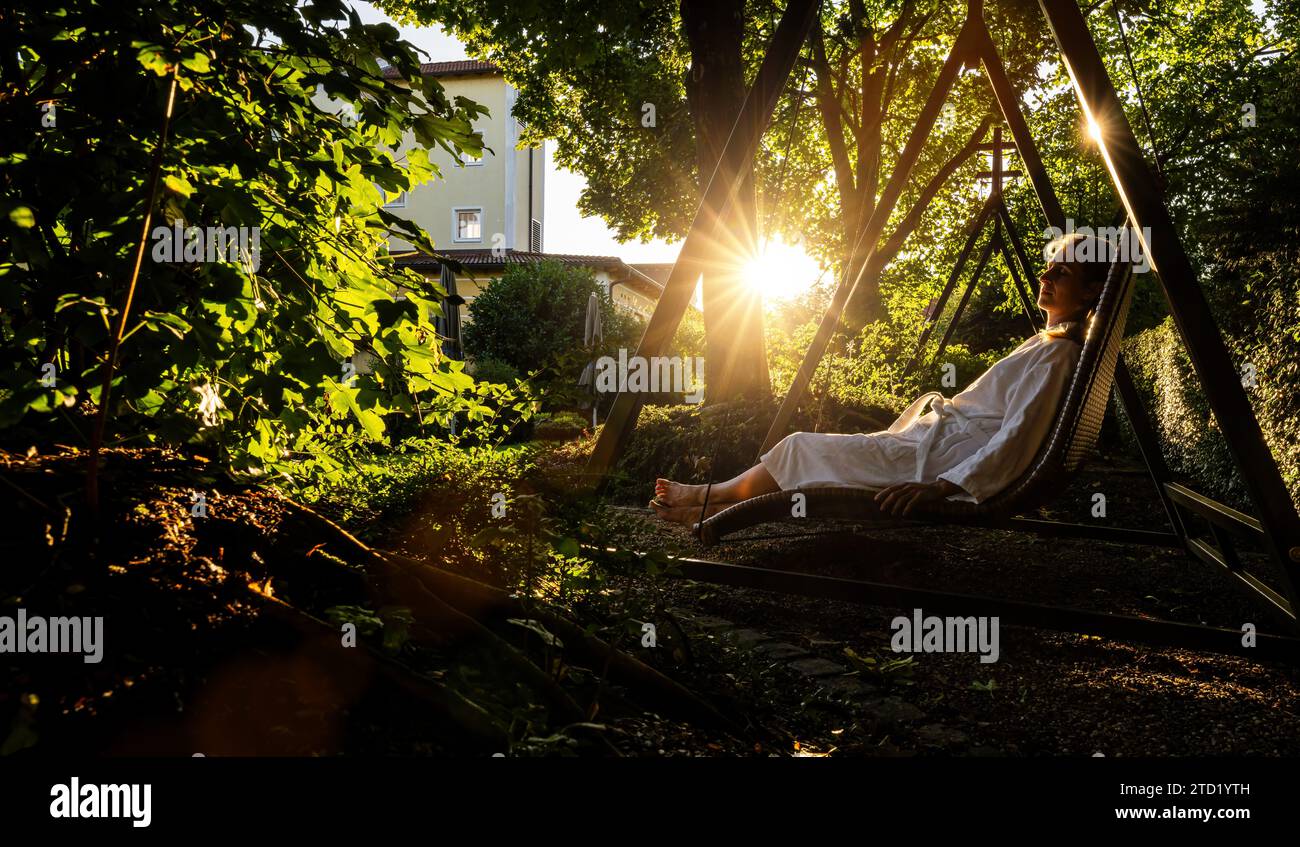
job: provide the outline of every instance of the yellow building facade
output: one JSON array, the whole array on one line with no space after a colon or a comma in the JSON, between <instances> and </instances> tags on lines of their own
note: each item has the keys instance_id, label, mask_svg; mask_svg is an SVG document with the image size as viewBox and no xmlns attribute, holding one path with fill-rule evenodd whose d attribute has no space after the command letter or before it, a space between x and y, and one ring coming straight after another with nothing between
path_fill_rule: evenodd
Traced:
<instances>
[{"instance_id":1,"label":"yellow building facade","mask_svg":"<svg viewBox=\"0 0 1300 847\"><path fill-rule=\"evenodd\" d=\"M438 255L421 254L403 240L391 237L389 245L397 263L440 281L450 294L440 329L449 340L449 352L459 355L459 326L468 317L464 308L509 265L550 260L590 269L616 306L648 320L672 265L630 265L613 256L545 253L545 147L520 147L520 126L513 114L517 92L492 64L475 60L423 63L421 73L437 78L449 98L464 96L488 109L473 125L483 138L484 150L481 159L458 158L441 149L428 149L429 158L440 176L387 203L385 210L417 224L430 236ZM419 141L409 132L394 153L399 162ZM455 260L461 268L443 267L439 255Z\"/></svg>"}]
</instances>

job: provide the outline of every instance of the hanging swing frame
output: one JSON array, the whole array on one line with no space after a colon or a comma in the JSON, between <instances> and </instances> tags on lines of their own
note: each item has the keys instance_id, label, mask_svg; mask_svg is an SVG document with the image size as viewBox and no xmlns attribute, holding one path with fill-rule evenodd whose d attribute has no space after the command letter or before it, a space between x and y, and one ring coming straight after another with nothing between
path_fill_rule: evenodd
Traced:
<instances>
[{"instance_id":1,"label":"hanging swing frame","mask_svg":"<svg viewBox=\"0 0 1300 847\"><path fill-rule=\"evenodd\" d=\"M974 290L978 286L989 259L994 252L1001 256L1010 275L1015 294L1033 331L1039 330L1039 321L1034 312L1025 279L1033 279L1033 269L1024 253L1023 242L1006 205L1003 186L1005 180L1022 174L1017 171L1006 171L1003 167L1003 152L1014 147L1003 143L1001 126L994 128L993 142L978 147L992 151L992 169L977 176L991 180L990 195L980 206L968 227L966 240L946 283L928 311L924 325L909 359L902 371L902 377L909 376L918 363L932 334L939 324L948 301L955 290L977 242L992 221L994 230L948 323L943 337L935 352L929 359L931 365L941 358ZM1008 237L1002 235L1004 228Z\"/></svg>"},{"instance_id":2,"label":"hanging swing frame","mask_svg":"<svg viewBox=\"0 0 1300 847\"><path fill-rule=\"evenodd\" d=\"M1300 662L1300 520L1165 204L1160 182L1148 165L1075 0L1037 0L1087 120L1099 128L1098 146L1116 193L1164 294L1178 331L1258 517L1249 516L1173 480L1160 449L1158 437L1121 357L1116 367L1113 390L1124 410L1171 527L1167 532L1072 524L1016 517L999 522L999 527L1042 534L1175 547L1225 573L1288 633L1258 636L1268 649L1244 647L1241 631L979 596L688 559L677 559L682 574L691 579L886 606L912 606L1002 616L1002 622ZM871 248L855 268L847 268L801 366L764 440L764 453L784 435L854 291L866 273L872 254L961 68L982 66L1047 222L1064 232L1065 216L983 17L982 0L968 0L967 17L860 239ZM817 0L791 0L706 191L704 201L734 198L743 168L724 169L721 162L752 161L758 140L817 14ZM658 355L676 329L704 265L696 230L709 223L698 214L636 354ZM601 486L629 439L642 403L639 394L620 394L587 464L587 484ZM1280 592L1245 569L1233 541L1242 534L1259 543L1277 568L1284 588ZM994 216L1007 231L1020 271L1033 278L1023 244L1004 202L999 209L985 205L980 226ZM1209 534L1193 532L1190 518L1206 521Z\"/></svg>"}]
</instances>

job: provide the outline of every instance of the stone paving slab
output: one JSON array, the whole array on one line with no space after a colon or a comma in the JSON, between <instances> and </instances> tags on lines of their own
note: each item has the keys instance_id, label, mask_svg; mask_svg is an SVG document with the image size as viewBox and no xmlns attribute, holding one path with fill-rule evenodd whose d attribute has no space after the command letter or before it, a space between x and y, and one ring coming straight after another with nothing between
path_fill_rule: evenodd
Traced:
<instances>
[{"instance_id":1,"label":"stone paving slab","mask_svg":"<svg viewBox=\"0 0 1300 847\"><path fill-rule=\"evenodd\" d=\"M672 613L685 623L710 634L739 649L770 660L803 677L826 695L854 700L864 717L880 729L891 729L922 720L927 716L921 709L894 696L880 696L876 686L861 679L842 664L812 654L803 647L773 638L753 628L739 626L722 618L676 609ZM921 742L930 747L948 748L965 745L968 739L963 733L939 724L927 724L919 732ZM823 638L810 639L810 644L833 649L844 642Z\"/></svg>"},{"instance_id":2,"label":"stone paving slab","mask_svg":"<svg viewBox=\"0 0 1300 847\"><path fill-rule=\"evenodd\" d=\"M747 628L739 628L722 632L722 638L728 642L744 648L752 648L764 643L775 643L773 639L759 631Z\"/></svg>"},{"instance_id":3,"label":"stone paving slab","mask_svg":"<svg viewBox=\"0 0 1300 847\"><path fill-rule=\"evenodd\" d=\"M807 657L811 655L807 650L792 644L778 641L772 641L755 646L752 652L774 660L783 660Z\"/></svg>"},{"instance_id":4,"label":"stone paving slab","mask_svg":"<svg viewBox=\"0 0 1300 847\"><path fill-rule=\"evenodd\" d=\"M876 693L877 687L865 682L856 677L847 676L824 678L818 680L819 686L830 695L841 698L847 698L857 700L865 699Z\"/></svg>"},{"instance_id":5,"label":"stone paving slab","mask_svg":"<svg viewBox=\"0 0 1300 847\"><path fill-rule=\"evenodd\" d=\"M848 672L844 666L820 657L800 659L787 662L786 666L803 676L817 678L815 677L837 676Z\"/></svg>"}]
</instances>

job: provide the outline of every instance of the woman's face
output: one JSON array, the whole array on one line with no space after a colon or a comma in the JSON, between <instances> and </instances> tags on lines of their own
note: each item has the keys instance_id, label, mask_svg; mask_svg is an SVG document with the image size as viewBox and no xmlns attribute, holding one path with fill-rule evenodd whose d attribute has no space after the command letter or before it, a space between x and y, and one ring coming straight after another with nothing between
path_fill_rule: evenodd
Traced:
<instances>
[{"instance_id":1,"label":"woman's face","mask_svg":"<svg viewBox=\"0 0 1300 847\"><path fill-rule=\"evenodd\" d=\"M1045 270L1039 277L1040 285L1038 304L1050 317L1059 320L1082 314L1091 304L1097 293L1097 286L1086 283L1078 266L1065 260L1061 250L1048 264Z\"/></svg>"}]
</instances>

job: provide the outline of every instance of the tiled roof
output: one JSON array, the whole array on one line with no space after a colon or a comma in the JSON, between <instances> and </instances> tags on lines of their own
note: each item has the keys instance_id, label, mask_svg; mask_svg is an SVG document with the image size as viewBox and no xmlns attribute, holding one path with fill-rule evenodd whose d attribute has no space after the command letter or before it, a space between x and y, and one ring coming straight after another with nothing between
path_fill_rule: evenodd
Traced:
<instances>
[{"instance_id":1,"label":"tiled roof","mask_svg":"<svg viewBox=\"0 0 1300 847\"><path fill-rule=\"evenodd\" d=\"M634 263L630 265L634 269L658 282L661 286L666 283L675 264L669 261L664 263Z\"/></svg>"},{"instance_id":2,"label":"tiled roof","mask_svg":"<svg viewBox=\"0 0 1300 847\"><path fill-rule=\"evenodd\" d=\"M529 264L547 260L557 261L567 266L584 267L619 267L625 265L619 257L527 252L510 249L497 256L490 250L448 249L439 253L459 263L467 269L501 268L511 264ZM438 257L425 254L412 253L394 257L397 265L417 269L435 269L439 267Z\"/></svg>"},{"instance_id":3,"label":"tiled roof","mask_svg":"<svg viewBox=\"0 0 1300 847\"><path fill-rule=\"evenodd\" d=\"M614 256L546 253L506 250L499 256L494 256L491 250L473 249L448 249L437 254L460 263L471 276L475 271L488 272L502 271L508 265L528 264L550 259L572 267L600 268L611 272L611 285L628 285L654 301L662 292L667 277L673 267L672 263L646 263L631 265ZM438 256L414 252L393 256L396 265L418 271L430 272L441 271ZM654 276L645 272L647 268L655 271Z\"/></svg>"},{"instance_id":4,"label":"tiled roof","mask_svg":"<svg viewBox=\"0 0 1300 847\"><path fill-rule=\"evenodd\" d=\"M482 74L501 74L500 69L491 63L475 60L457 60L440 62L422 63L420 67L421 74L425 76L444 76ZM398 77L397 69L391 66L384 69L384 76L390 78Z\"/></svg>"},{"instance_id":5,"label":"tiled roof","mask_svg":"<svg viewBox=\"0 0 1300 847\"><path fill-rule=\"evenodd\" d=\"M625 282L635 288L640 289L651 296L656 297L661 293L665 286L666 274L661 278L647 274L640 268L644 266L628 265L629 274Z\"/></svg>"}]
</instances>

